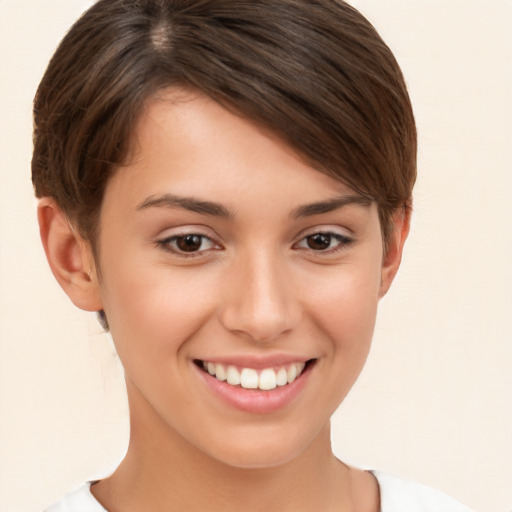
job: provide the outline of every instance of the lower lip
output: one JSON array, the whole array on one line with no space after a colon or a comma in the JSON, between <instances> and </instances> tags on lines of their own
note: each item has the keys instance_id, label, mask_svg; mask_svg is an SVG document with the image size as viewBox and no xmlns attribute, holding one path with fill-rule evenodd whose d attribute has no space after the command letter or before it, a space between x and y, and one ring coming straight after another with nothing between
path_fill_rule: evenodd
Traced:
<instances>
[{"instance_id":1,"label":"lower lip","mask_svg":"<svg viewBox=\"0 0 512 512\"><path fill-rule=\"evenodd\" d=\"M266 414L278 411L284 408L293 402L303 389L314 365L310 364L306 368L296 380L289 384L267 391L256 389L247 389L237 386L233 386L224 381L220 381L202 370L195 365L196 369L207 386L212 391L225 402L234 407L242 411L257 414Z\"/></svg>"}]
</instances>

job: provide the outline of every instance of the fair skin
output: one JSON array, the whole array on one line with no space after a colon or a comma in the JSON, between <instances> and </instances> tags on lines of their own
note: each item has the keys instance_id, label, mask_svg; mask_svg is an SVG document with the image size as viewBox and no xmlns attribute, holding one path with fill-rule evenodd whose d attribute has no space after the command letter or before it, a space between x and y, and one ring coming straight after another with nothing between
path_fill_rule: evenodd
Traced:
<instances>
[{"instance_id":1,"label":"fair skin","mask_svg":"<svg viewBox=\"0 0 512 512\"><path fill-rule=\"evenodd\" d=\"M309 167L279 139L199 94L169 89L148 101L137 126L130 161L115 174L107 186L101 212L96 262L89 243L80 238L50 197L42 199L38 208L42 239L54 275L76 305L90 311L104 310L125 372L130 408L131 437L127 456L113 476L94 485L91 491L109 512L189 510L193 511L379 511L379 489L372 475L349 467L336 460L330 446L330 417L353 385L365 362L371 342L378 302L388 289L396 273L408 229L408 215L397 214L388 252L384 255L377 205L367 202L342 183ZM239 375L245 367L264 389L246 389L221 379L231 365ZM262 384L262 372L271 379Z\"/></svg>"}]
</instances>

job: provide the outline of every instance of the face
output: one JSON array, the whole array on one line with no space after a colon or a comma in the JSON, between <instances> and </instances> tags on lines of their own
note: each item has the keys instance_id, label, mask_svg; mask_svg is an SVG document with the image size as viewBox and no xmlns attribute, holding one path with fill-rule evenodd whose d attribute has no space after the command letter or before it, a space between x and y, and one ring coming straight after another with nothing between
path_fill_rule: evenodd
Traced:
<instances>
[{"instance_id":1,"label":"face","mask_svg":"<svg viewBox=\"0 0 512 512\"><path fill-rule=\"evenodd\" d=\"M330 417L358 377L369 350L379 298L384 291L382 242L377 209L343 184L307 166L280 140L200 95L175 90L163 92L148 102L137 128L132 158L110 181L103 200L98 243L101 300L126 375L133 431L163 432L220 461L239 467L264 467L284 463L303 453L328 426Z\"/></svg>"}]
</instances>

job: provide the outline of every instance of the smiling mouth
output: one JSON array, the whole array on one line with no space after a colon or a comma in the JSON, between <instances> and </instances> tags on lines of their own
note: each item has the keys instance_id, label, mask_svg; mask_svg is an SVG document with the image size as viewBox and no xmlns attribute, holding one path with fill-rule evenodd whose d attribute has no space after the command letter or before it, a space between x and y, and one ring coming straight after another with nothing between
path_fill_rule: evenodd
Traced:
<instances>
[{"instance_id":1,"label":"smiling mouth","mask_svg":"<svg viewBox=\"0 0 512 512\"><path fill-rule=\"evenodd\" d=\"M308 368L317 360L312 359L305 362L300 362L292 363L276 368L266 368L259 370L251 368L244 368L240 369L235 366L199 360L194 361L198 367L219 381L224 382L232 386L246 389L261 390L269 391L293 383Z\"/></svg>"}]
</instances>

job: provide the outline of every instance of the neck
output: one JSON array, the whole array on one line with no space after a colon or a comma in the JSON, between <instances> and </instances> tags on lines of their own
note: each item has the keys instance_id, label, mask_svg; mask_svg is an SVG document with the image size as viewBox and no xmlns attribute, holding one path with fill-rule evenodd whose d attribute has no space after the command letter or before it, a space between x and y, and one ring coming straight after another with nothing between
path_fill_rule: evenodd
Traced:
<instances>
[{"instance_id":1,"label":"neck","mask_svg":"<svg viewBox=\"0 0 512 512\"><path fill-rule=\"evenodd\" d=\"M126 457L113 475L93 486L92 492L101 504L111 512L128 512L144 510L155 512L168 512L172 510L227 512L243 510L252 512L325 511L353 510L351 491L353 487L351 470L336 459L332 453L330 441L330 425L326 424L306 450L288 462L273 467L257 468L243 468L231 466L210 456L191 444L162 421L155 421L154 414L149 411L137 418L131 418L132 427L129 447Z\"/></svg>"}]
</instances>

